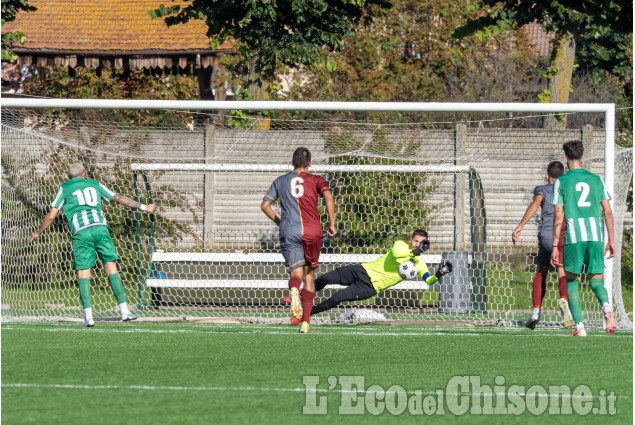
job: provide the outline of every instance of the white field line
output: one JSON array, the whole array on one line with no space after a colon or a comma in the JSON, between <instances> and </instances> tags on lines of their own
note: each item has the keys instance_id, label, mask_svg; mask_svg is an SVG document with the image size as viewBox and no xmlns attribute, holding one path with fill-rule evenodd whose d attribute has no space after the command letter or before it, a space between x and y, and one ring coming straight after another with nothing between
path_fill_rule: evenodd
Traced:
<instances>
[{"instance_id":1,"label":"white field line","mask_svg":"<svg viewBox=\"0 0 635 425\"><path fill-rule=\"evenodd\" d=\"M219 392L223 391L246 392L298 392L302 393L311 392L338 394L347 393L370 394L402 394L403 392L384 390L344 390L312 388L282 388L260 387L191 387L169 386L129 385L98 385L56 384L12 383L2 383L0 386L10 388L36 388L94 390L131 390L154 391L206 391ZM507 396L508 394L504 392L480 393L458 392L460 393L450 393L444 392L445 396L461 396L488 397ZM561 394L552 395L540 393L536 393L531 395L543 398L569 398L573 399L582 398L589 400L587 395ZM424 396L431 395L436 396L438 392L423 392L417 393L417 391L405 391L409 395L420 395ZM620 399L632 399L632 396L615 396ZM518 396L524 397L528 394L518 392ZM598 400L599 396L594 395L593 398Z\"/></svg>"},{"instance_id":2,"label":"white field line","mask_svg":"<svg viewBox=\"0 0 635 425\"><path fill-rule=\"evenodd\" d=\"M249 334L291 335L297 333L296 328L280 328L274 329L266 325L259 329L237 329L233 328L221 329L210 328L206 329L151 329L135 328L123 329L94 327L89 329L76 327L71 328L65 327L49 328L30 326L19 326L13 325L2 325L2 331L10 331L15 330L41 332L90 332L95 333L168 334L216 334L220 333ZM512 334L497 328L488 331L458 332L453 331L447 334L441 330L406 332L375 332L373 328L371 332L354 329L343 328L322 334L332 336L338 335L375 337L384 336L395 336L399 337L412 336L481 337L485 335L500 337L569 337L569 334L558 334L543 332L529 332L519 329L514 329L519 334ZM633 333L623 334L616 333L609 338L633 338ZM609 337L603 334L590 334L586 338L601 337ZM488 333L494 331L496 333Z\"/></svg>"}]
</instances>

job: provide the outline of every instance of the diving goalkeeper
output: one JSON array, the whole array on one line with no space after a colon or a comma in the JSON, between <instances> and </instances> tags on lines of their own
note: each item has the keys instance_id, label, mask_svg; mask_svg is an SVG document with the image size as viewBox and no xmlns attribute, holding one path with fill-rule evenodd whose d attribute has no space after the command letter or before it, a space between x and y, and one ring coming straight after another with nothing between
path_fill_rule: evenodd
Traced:
<instances>
[{"instance_id":1,"label":"diving goalkeeper","mask_svg":"<svg viewBox=\"0 0 635 425\"><path fill-rule=\"evenodd\" d=\"M429 285L433 285L443 276L451 272L454 267L450 261L442 260L435 275L431 275L426 264L420 256L424 252L429 248L428 233L423 230L415 230L410 239L409 244L402 240L395 241L389 252L374 261L340 267L322 275L315 280L315 287L316 293L322 290L328 285L338 284L346 287L318 305L314 305L311 310L311 315L326 311L346 301L364 300L370 298L402 281L397 269L401 263L409 260L414 262L419 276ZM292 323L296 324L297 321L292 319Z\"/></svg>"}]
</instances>

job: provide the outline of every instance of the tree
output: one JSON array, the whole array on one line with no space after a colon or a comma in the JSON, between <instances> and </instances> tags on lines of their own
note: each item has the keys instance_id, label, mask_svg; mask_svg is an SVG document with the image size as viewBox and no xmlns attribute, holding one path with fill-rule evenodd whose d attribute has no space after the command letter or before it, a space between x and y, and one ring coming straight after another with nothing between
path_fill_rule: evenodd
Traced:
<instances>
[{"instance_id":1,"label":"tree","mask_svg":"<svg viewBox=\"0 0 635 425\"><path fill-rule=\"evenodd\" d=\"M536 77L531 55L531 46L523 32L505 32L484 40L474 36L458 40L451 37L451 31L461 23L460 13L467 6L467 0L391 0L391 7L381 14L365 8L367 15L355 29L355 35L345 38L346 46L339 52L328 52L328 58L337 64L335 71L316 64L297 74L297 81L290 94L291 98L299 100L399 101L472 101L506 102L523 100L519 88L528 80Z\"/></svg>"},{"instance_id":2,"label":"tree","mask_svg":"<svg viewBox=\"0 0 635 425\"><path fill-rule=\"evenodd\" d=\"M28 5L28 0L2 0L1 3L2 16L1 21L2 28L6 22L13 21L19 11L24 11L26 12L38 10L35 7ZM2 61L15 62L17 59L17 55L13 52L9 50L15 43L23 43L25 40L25 36L20 32L7 32L2 34L1 39L1 57Z\"/></svg>"},{"instance_id":3,"label":"tree","mask_svg":"<svg viewBox=\"0 0 635 425\"><path fill-rule=\"evenodd\" d=\"M455 29L452 34L459 39L475 33L482 39L511 28L515 28L538 21L548 32L555 33L550 65L546 74L549 79L548 100L552 103L568 103L573 71L575 63L576 44L583 36L608 28L611 32L625 34L632 33L632 0L558 0L539 2L532 0L482 0L475 4L471 4L464 10L468 16L467 22ZM545 125L562 128L566 126L566 122L562 120L558 123L553 121Z\"/></svg>"},{"instance_id":4,"label":"tree","mask_svg":"<svg viewBox=\"0 0 635 425\"><path fill-rule=\"evenodd\" d=\"M175 5L167 7L162 4L156 9L149 12L152 18L164 18L168 26L187 22L191 19L205 19L208 29L207 35L211 38L210 48L214 49L227 40L239 40L239 52L251 60L253 70L252 75L257 75L269 83L275 80L278 65L293 66L300 64L309 65L320 62L327 63L322 53L325 47L334 50L342 49L344 37L352 33L353 29L350 24L358 22L362 15L362 8L365 3L378 3L384 0L283 0L271 1L235 0L231 1L207 0L190 0L186 7Z\"/></svg>"}]
</instances>

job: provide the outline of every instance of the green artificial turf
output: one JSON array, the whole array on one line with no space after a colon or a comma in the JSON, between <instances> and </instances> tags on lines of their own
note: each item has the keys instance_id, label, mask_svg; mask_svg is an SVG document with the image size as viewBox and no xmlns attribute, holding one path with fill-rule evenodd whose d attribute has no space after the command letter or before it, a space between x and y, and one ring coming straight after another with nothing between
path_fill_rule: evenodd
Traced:
<instances>
[{"instance_id":1,"label":"green artificial turf","mask_svg":"<svg viewBox=\"0 0 635 425\"><path fill-rule=\"evenodd\" d=\"M313 325L308 335L299 335L296 327L277 325L182 323L115 323L98 321L93 329L79 329L76 323L31 323L11 322L2 324L2 420L9 424L221 424L422 423L457 423L484 424L533 423L548 424L618 423L633 424L633 331L619 331L611 337L600 329L590 329L588 338L568 337L569 330L480 327L439 327L368 325ZM567 386L574 395L559 401L573 404L572 414L550 414L551 406L538 416L523 408L529 403L550 403L549 397L523 399L519 416L512 414L519 405L506 396L513 385L521 386L523 396L538 387ZM474 384L480 380L480 393L500 394L509 414L476 414L487 397L472 395L476 386L451 387L453 383L470 381ZM428 417L417 400L439 403L435 391L443 391L443 410L432 408L435 417ZM603 395L615 397L615 413L600 404ZM303 408L315 411L326 410L326 414L303 414ZM458 415L460 409L454 400L469 408L466 414ZM588 405L582 386L588 387L592 394ZM606 409L606 415L593 415L593 408ZM346 386L347 379L362 385L358 387ZM586 407L592 410L587 414L578 414ZM351 414L357 407L362 415Z\"/></svg>"}]
</instances>

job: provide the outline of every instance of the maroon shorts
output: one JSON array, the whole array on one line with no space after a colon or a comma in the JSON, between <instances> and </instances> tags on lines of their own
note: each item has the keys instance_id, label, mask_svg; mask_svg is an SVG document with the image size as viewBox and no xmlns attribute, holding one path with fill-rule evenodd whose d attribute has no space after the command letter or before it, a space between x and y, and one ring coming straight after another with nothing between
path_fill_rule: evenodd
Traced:
<instances>
[{"instance_id":1,"label":"maroon shorts","mask_svg":"<svg viewBox=\"0 0 635 425\"><path fill-rule=\"evenodd\" d=\"M563 266L564 241L565 240L566 220L563 220L561 228L561 231L558 243L559 252L558 263L559 266Z\"/></svg>"},{"instance_id":2,"label":"maroon shorts","mask_svg":"<svg viewBox=\"0 0 635 425\"><path fill-rule=\"evenodd\" d=\"M288 273L308 263L313 268L317 269L322 242L322 235L295 235L281 238L280 243L282 253L285 259L285 265Z\"/></svg>"}]
</instances>

